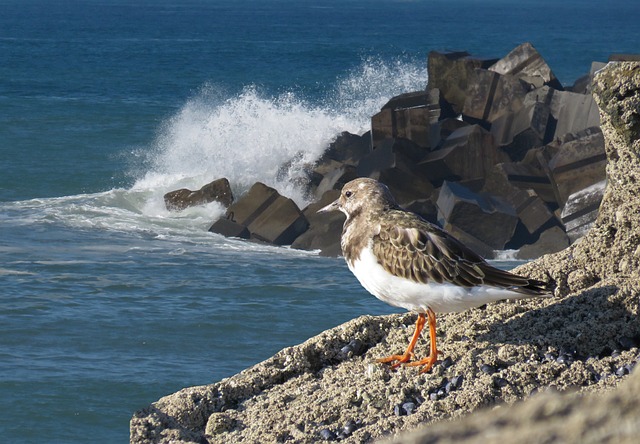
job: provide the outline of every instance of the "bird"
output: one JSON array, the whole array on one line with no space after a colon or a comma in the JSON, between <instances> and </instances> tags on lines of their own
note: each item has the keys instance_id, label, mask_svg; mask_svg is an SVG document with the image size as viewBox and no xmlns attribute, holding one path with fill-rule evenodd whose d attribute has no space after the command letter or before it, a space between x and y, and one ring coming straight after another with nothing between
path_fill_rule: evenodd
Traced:
<instances>
[{"instance_id":1,"label":"bird","mask_svg":"<svg viewBox=\"0 0 640 444\"><path fill-rule=\"evenodd\" d=\"M439 353L436 342L436 313L459 312L499 300L535 297L551 297L554 283L524 277L496 268L446 231L417 214L401 208L386 185L372 178L357 178L344 185L338 198L317 212L340 211L346 215L341 237L341 249L348 267L365 289L377 298L389 304L418 314L414 333L405 352L378 359L380 363L391 364L394 369L401 365L421 366L420 373L429 372L437 361ZM430 339L430 352L426 358L416 360L414 350L423 329L428 324Z\"/></svg>"}]
</instances>

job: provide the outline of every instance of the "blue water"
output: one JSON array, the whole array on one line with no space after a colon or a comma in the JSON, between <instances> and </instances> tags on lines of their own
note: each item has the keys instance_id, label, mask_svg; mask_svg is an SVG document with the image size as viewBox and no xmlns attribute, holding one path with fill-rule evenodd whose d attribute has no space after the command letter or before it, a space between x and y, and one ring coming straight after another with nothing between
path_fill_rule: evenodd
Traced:
<instances>
[{"instance_id":1,"label":"blue water","mask_svg":"<svg viewBox=\"0 0 640 444\"><path fill-rule=\"evenodd\" d=\"M3 442L126 442L130 414L160 397L187 386L210 383L233 374L319 332L360 315L394 312L361 289L340 259L319 258L316 254L222 239L206 229L224 210L215 204L170 214L163 206L162 194L180 187L197 188L217 177L228 176L237 195L260 179L305 205L303 192L277 174L279 165L294 158L293 177L302 163L315 160L335 134L345 130L360 134L368 129L370 118L390 96L426 86L426 55L430 50L463 49L481 56L501 56L521 42L532 41L565 85L587 72L593 60L605 61L611 52L640 52L639 2L462 0L398 1L369 0L337 1L252 0L228 2L200 0L90 1L0 0L0 406L0 434Z\"/></svg>"}]
</instances>

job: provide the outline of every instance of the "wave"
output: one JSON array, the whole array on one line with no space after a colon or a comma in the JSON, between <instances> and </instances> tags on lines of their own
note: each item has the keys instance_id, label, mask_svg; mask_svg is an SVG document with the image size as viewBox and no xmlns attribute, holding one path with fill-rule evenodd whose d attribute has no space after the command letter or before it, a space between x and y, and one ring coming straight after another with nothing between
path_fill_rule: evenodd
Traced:
<instances>
[{"instance_id":1,"label":"wave","mask_svg":"<svg viewBox=\"0 0 640 444\"><path fill-rule=\"evenodd\" d=\"M172 116L159 127L157 137L150 145L130 154L130 174L137 177L130 188L113 189L105 192L3 204L0 219L18 224L43 223L57 223L75 228L100 229L148 234L155 237L194 239L207 235L209 225L224 213L224 208L216 203L175 212L166 211L162 197L166 192L180 188L197 189L220 177L229 178L236 199L258 180L294 200L302 208L308 203L300 179L306 166L315 162L337 135L344 131L361 134L370 129L370 119L393 95L425 88L427 75L422 63L404 60L388 62L368 58L356 69L336 81L322 98L311 100L293 92L270 95L256 86L247 86L238 94L230 95L213 84L206 84ZM289 165L284 175L281 166Z\"/></svg>"},{"instance_id":2,"label":"wave","mask_svg":"<svg viewBox=\"0 0 640 444\"><path fill-rule=\"evenodd\" d=\"M370 119L393 95L426 88L426 69L414 62L398 60L388 63L378 60L368 59L357 69L338 80L322 99L311 101L292 92L287 92L274 97L262 92L255 86L248 86L237 96L225 98L223 91L210 84L203 87L199 93L185 104L180 111L163 125L153 148L146 153L148 170L135 184L133 189L169 191L180 187L197 188L217 178L228 177L236 196L241 194L258 180L273 187L302 206L308 203L300 183L304 167L317 161L332 140L344 130L359 135L370 129ZM281 167L286 164L290 166L284 175Z\"/></svg>"}]
</instances>

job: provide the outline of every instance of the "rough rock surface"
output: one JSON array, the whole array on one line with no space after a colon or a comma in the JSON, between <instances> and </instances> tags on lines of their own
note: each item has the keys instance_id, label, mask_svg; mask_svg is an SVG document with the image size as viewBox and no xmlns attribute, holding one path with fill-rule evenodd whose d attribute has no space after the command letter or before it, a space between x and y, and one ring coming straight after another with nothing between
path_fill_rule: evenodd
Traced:
<instances>
[{"instance_id":1,"label":"rough rock surface","mask_svg":"<svg viewBox=\"0 0 640 444\"><path fill-rule=\"evenodd\" d=\"M520 267L517 272L540 278L552 277L558 284L554 298L498 303L460 313L438 316L438 338L443 360L428 374L419 375L415 368L390 369L375 362L375 358L404 350L416 317L410 314L379 317L364 316L322 333L300 345L284 349L271 358L232 377L211 385L188 388L163 398L135 414L131 421L131 443L171 442L315 442L339 439L349 443L369 442L399 434L394 442L636 442L640 411L639 372L627 377L638 360L640 340L638 313L640 283L640 63L612 63L594 77L593 91L600 110L606 145L608 182L598 219L586 237L565 250ZM427 352L427 340L417 346L418 355ZM492 410L459 418L482 407ZM426 426L409 437L400 433ZM555 392L572 391L572 395L544 393ZM527 399L509 408L503 406Z\"/></svg>"},{"instance_id":2,"label":"rough rock surface","mask_svg":"<svg viewBox=\"0 0 640 444\"><path fill-rule=\"evenodd\" d=\"M170 211L179 211L189 207L206 204L215 201L222 203L226 207L230 206L234 199L230 185L227 178L220 178L204 186L195 192L185 188L169 192L164 195L165 206Z\"/></svg>"}]
</instances>

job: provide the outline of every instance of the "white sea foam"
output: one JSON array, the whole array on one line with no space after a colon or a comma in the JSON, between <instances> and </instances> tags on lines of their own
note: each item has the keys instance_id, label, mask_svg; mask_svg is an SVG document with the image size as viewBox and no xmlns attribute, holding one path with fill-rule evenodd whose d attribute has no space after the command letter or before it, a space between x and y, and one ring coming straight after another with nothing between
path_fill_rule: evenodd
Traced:
<instances>
[{"instance_id":1,"label":"white sea foam","mask_svg":"<svg viewBox=\"0 0 640 444\"><path fill-rule=\"evenodd\" d=\"M389 63L373 60L365 60L359 69L338 80L325 97L312 103L291 92L272 97L261 92L254 86L247 87L238 95L227 99L214 85L207 85L176 114L163 125L154 147L148 153L149 169L134 185L133 190L160 190L164 192L181 187L196 189L216 178L228 177L235 195L241 195L257 180L279 190L302 206L308 203L299 179L303 177L303 167L316 161L336 136L343 131L360 134L370 129L370 119L390 97L404 92L422 89L426 86L426 70L415 63L396 61ZM283 173L282 167L285 163L290 165Z\"/></svg>"},{"instance_id":2,"label":"white sea foam","mask_svg":"<svg viewBox=\"0 0 640 444\"><path fill-rule=\"evenodd\" d=\"M156 140L131 155L131 170L139 172L132 188L110 190L105 192L26 201L4 204L2 212L15 224L59 223L76 228L134 232L158 238L183 239L190 242L211 241L207 230L211 223L222 215L226 209L216 203L190 208L180 212L170 212L164 207L163 194L179 188L198 189L213 180L222 177L228 178L237 198L257 180L274 187L303 207L307 204L304 188L300 183L304 166L315 162L337 135L344 131L360 134L370 129L370 119L393 95L425 88L427 74L422 62L394 61L388 63L366 59L359 68L346 74L323 97L312 102L292 92L271 96L249 85L239 94L230 96L213 85L206 85L177 112L160 126ZM240 243L230 240L227 248L246 248Z\"/></svg>"}]
</instances>

